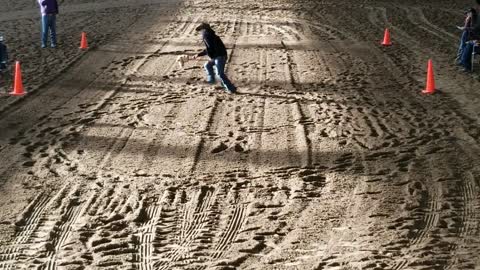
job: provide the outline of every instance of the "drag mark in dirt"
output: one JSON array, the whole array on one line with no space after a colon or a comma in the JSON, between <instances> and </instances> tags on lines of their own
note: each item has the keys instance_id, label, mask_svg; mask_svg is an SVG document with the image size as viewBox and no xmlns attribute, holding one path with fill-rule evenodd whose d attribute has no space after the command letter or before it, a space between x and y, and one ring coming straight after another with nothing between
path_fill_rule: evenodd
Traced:
<instances>
[{"instance_id":1,"label":"drag mark in dirt","mask_svg":"<svg viewBox=\"0 0 480 270\"><path fill-rule=\"evenodd\" d=\"M415 26L420 28L426 32L434 36L438 39L440 39L448 43L454 44L459 38L433 24L425 18L425 16L421 8L413 7L414 8L401 7L407 15L408 20L410 20Z\"/></svg>"},{"instance_id":2,"label":"drag mark in dirt","mask_svg":"<svg viewBox=\"0 0 480 270\"><path fill-rule=\"evenodd\" d=\"M278 26L274 24L270 25L268 25L268 27L274 30L281 36L282 40L294 41L298 41L303 40L305 39L303 35L293 26L287 24L285 25Z\"/></svg>"},{"instance_id":3,"label":"drag mark in dirt","mask_svg":"<svg viewBox=\"0 0 480 270\"><path fill-rule=\"evenodd\" d=\"M260 149L262 142L263 133L268 131L264 130L265 112L266 99L262 98L259 105L257 107L257 112L253 117L254 125L246 130L247 134L250 134L251 138L251 149ZM259 151L255 151L255 152L249 155L249 162L252 164L258 164L261 156Z\"/></svg>"},{"instance_id":4,"label":"drag mark in dirt","mask_svg":"<svg viewBox=\"0 0 480 270\"><path fill-rule=\"evenodd\" d=\"M100 167L104 168L107 167L111 166L111 165L114 161L115 157L120 155L122 154L122 150L125 148L134 132L135 128L124 128L119 135L115 137L115 140L113 140L108 149L107 153L103 158L103 159L100 163Z\"/></svg>"},{"instance_id":5,"label":"drag mark in dirt","mask_svg":"<svg viewBox=\"0 0 480 270\"><path fill-rule=\"evenodd\" d=\"M319 23L314 20L305 20L301 21L307 25L311 30L311 34L317 36L323 40L335 41L339 40L349 42L356 42L355 38L353 34L337 27L332 26L326 23ZM316 12L312 12L314 17L323 18L322 14Z\"/></svg>"},{"instance_id":6,"label":"drag mark in dirt","mask_svg":"<svg viewBox=\"0 0 480 270\"><path fill-rule=\"evenodd\" d=\"M292 105L292 111L293 119L296 123L295 131L297 135L296 141L298 146L297 146L301 156L302 161L301 164L302 167L310 167L312 164L312 149L307 128L304 124L308 124L308 120L303 111L300 104L297 102Z\"/></svg>"},{"instance_id":7,"label":"drag mark in dirt","mask_svg":"<svg viewBox=\"0 0 480 270\"><path fill-rule=\"evenodd\" d=\"M293 103L291 110L293 119L292 119L295 123L295 127L297 147L300 153L302 161L301 164L302 167L308 167L312 165L312 153L311 140L310 142L308 131L305 125L312 122L305 114L306 110L303 109L301 103L297 101L298 102ZM293 51L288 49L286 45L282 41L286 54L286 61L285 70L287 79L295 90L295 92L302 94L304 90L301 87L298 83L300 80L300 75L297 64L294 60L293 55Z\"/></svg>"},{"instance_id":8,"label":"drag mark in dirt","mask_svg":"<svg viewBox=\"0 0 480 270\"><path fill-rule=\"evenodd\" d=\"M197 17L193 17L187 16L189 17L183 17L179 18L179 22L180 24L176 26L172 25L171 27L174 29L171 33L171 37L187 37L193 33L193 31L194 23L198 21L200 19Z\"/></svg>"},{"instance_id":9,"label":"drag mark in dirt","mask_svg":"<svg viewBox=\"0 0 480 270\"><path fill-rule=\"evenodd\" d=\"M209 110L209 115L204 125L201 129L203 134L210 135L211 133L211 128L214 121L215 116L218 114L219 107L223 107L222 106L218 101L216 97L215 99L214 97L213 104ZM205 143L205 139L202 137L197 145L191 169L191 171L195 171L200 160L202 152L203 152Z\"/></svg>"}]
</instances>

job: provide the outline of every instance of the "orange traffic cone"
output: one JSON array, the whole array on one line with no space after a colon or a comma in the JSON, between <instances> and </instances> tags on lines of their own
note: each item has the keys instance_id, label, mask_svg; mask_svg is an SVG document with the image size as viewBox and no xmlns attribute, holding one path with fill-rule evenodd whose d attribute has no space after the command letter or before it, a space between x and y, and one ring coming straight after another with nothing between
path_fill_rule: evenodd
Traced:
<instances>
[{"instance_id":1,"label":"orange traffic cone","mask_svg":"<svg viewBox=\"0 0 480 270\"><path fill-rule=\"evenodd\" d=\"M428 62L427 75L427 82L426 89L421 93L428 94L434 94L436 89L435 88L435 84L433 67L433 63L431 59L430 58Z\"/></svg>"},{"instance_id":2,"label":"orange traffic cone","mask_svg":"<svg viewBox=\"0 0 480 270\"><path fill-rule=\"evenodd\" d=\"M81 37L80 49L88 49L88 45L86 33L84 32L82 32Z\"/></svg>"},{"instance_id":3,"label":"orange traffic cone","mask_svg":"<svg viewBox=\"0 0 480 270\"><path fill-rule=\"evenodd\" d=\"M388 28L386 28L384 34L384 39L382 43L383 46L390 46L392 45L390 37L390 33Z\"/></svg>"},{"instance_id":4,"label":"orange traffic cone","mask_svg":"<svg viewBox=\"0 0 480 270\"><path fill-rule=\"evenodd\" d=\"M13 88L13 92L10 93L10 95L17 96L21 96L25 95L24 87L23 86L21 70L20 63L21 62L17 61L15 67L15 75Z\"/></svg>"}]
</instances>

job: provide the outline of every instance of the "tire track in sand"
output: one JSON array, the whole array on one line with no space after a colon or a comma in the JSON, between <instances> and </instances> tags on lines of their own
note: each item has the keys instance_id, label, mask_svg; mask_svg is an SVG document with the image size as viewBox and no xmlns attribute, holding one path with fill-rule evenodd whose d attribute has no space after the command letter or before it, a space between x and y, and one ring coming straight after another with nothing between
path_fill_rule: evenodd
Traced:
<instances>
[{"instance_id":1,"label":"tire track in sand","mask_svg":"<svg viewBox=\"0 0 480 270\"><path fill-rule=\"evenodd\" d=\"M154 265L155 269L170 269L173 267L180 267L187 264L191 265L193 264L198 265L199 269L204 269L205 263L213 264L213 261L222 257L224 251L231 245L246 219L246 205L236 203L232 210L224 209L224 200L231 196L224 193L220 187L208 187L204 186L187 202L178 206L177 208L179 212L177 217L178 221L176 230L177 236L170 239L175 239L175 243L170 243L165 246L169 251L163 250ZM223 220L228 220L222 228L219 218L227 211L230 212L227 219L225 215ZM207 254L205 250L211 250Z\"/></svg>"},{"instance_id":2,"label":"tire track in sand","mask_svg":"<svg viewBox=\"0 0 480 270\"><path fill-rule=\"evenodd\" d=\"M163 210L164 204L167 204L171 197L175 195L169 190L166 190L163 194L159 201L155 202L151 205L147 207L148 221L141 226L140 230L138 248L137 246L138 253L139 269L144 270L150 270L154 269L153 260L153 255L155 250L154 245L154 241L157 236L157 227L161 222L161 218L163 214Z\"/></svg>"},{"instance_id":3,"label":"tire track in sand","mask_svg":"<svg viewBox=\"0 0 480 270\"><path fill-rule=\"evenodd\" d=\"M14 264L21 254L26 247L22 247L28 243L31 237L35 232L40 224L40 220L49 203L48 196L42 192L28 205L20 221L24 220L24 225L20 225L20 231L16 234L15 239L12 244L6 247L2 247L0 251L0 268L6 270L14 268ZM17 224L21 224L19 221Z\"/></svg>"},{"instance_id":4,"label":"tire track in sand","mask_svg":"<svg viewBox=\"0 0 480 270\"><path fill-rule=\"evenodd\" d=\"M60 251L72 232L72 228L78 218L86 212L95 194L91 195L86 204L80 204L78 195L80 191L78 185L70 189L68 183L58 191L55 196L51 197L42 194L32 201L26 211L33 210L31 216L24 216L18 223L25 222L25 225L19 225L20 232L15 238L14 244L10 248L10 253L9 257L15 260L22 261L36 257L37 260L33 262L40 269L58 269L57 256ZM24 246L28 243L34 243L41 246L37 249L33 246ZM7 265L3 265L7 269L12 269ZM19 257L20 254L26 254L22 258Z\"/></svg>"},{"instance_id":5,"label":"tire track in sand","mask_svg":"<svg viewBox=\"0 0 480 270\"><path fill-rule=\"evenodd\" d=\"M405 269L411 261L409 259L410 254L417 253L427 245L431 237L431 233L437 228L440 218L441 204L441 200L440 196L441 192L441 188L438 184L434 182L436 172L433 169L435 165L431 164L426 160L426 165L421 165L419 160L416 165L416 169L420 171L424 170L424 167L432 169L430 175L425 175L425 178L430 180L422 185L419 181L411 185L411 194L419 194L420 198L420 209L414 213L412 213L414 224L410 229L410 235L408 238L408 245L405 246L404 255L402 259L396 261L392 269L396 270ZM401 246L405 244L400 244Z\"/></svg>"},{"instance_id":6,"label":"tire track in sand","mask_svg":"<svg viewBox=\"0 0 480 270\"><path fill-rule=\"evenodd\" d=\"M87 212L96 195L94 192L90 197L88 201L82 205L78 201L79 197L68 202L68 205L65 205L66 209L66 213L61 217L59 222L57 222L53 231L50 235L54 239L50 239L53 249L46 254L47 258L47 266L43 269L52 270L57 269L58 265L58 255L62 250L63 246L68 239L72 231L74 225L81 216ZM74 195L79 191L74 188L69 195Z\"/></svg>"},{"instance_id":7,"label":"tire track in sand","mask_svg":"<svg viewBox=\"0 0 480 270\"><path fill-rule=\"evenodd\" d=\"M172 249L164 255L162 255L162 260L154 264L155 269L170 269L172 265L184 256L185 256L188 249L194 242L201 231L205 226L205 224L208 219L209 214L208 212L215 201L216 194L214 194L212 190L204 186L188 203L184 204L181 213L181 221L178 231L178 242L174 245L178 247Z\"/></svg>"},{"instance_id":8,"label":"tire track in sand","mask_svg":"<svg viewBox=\"0 0 480 270\"><path fill-rule=\"evenodd\" d=\"M444 269L458 269L462 267L463 261L459 257L469 252L462 250L467 247L470 238L474 239L478 237L479 231L478 226L479 214L476 208L477 208L478 203L475 190L476 190L475 179L471 172L466 172L464 177L462 186L460 187L462 196L463 203L462 226L459 231L458 243L451 245L451 259L449 263Z\"/></svg>"},{"instance_id":9,"label":"tire track in sand","mask_svg":"<svg viewBox=\"0 0 480 270\"><path fill-rule=\"evenodd\" d=\"M449 262L445 269L466 269L478 262L478 252L479 248L477 240L480 234L480 228L478 222L480 218L479 207L480 198L477 194L479 183L476 177L476 174L478 178L478 168L479 160L474 156L475 150L466 148L463 144L458 144L458 148L463 148L464 154L464 158L472 166L467 170L462 171L459 176L459 180L462 184L455 183L453 187L446 186L447 191L456 191L455 186L461 194L453 194L449 197L452 201L451 205L454 211L458 213L459 219L451 219L461 223L458 229L458 237L454 239L457 241L452 243L449 250L450 258ZM451 166L460 167L461 165L456 162ZM455 200L462 200L460 203ZM461 208L457 209L459 205Z\"/></svg>"},{"instance_id":10,"label":"tire track in sand","mask_svg":"<svg viewBox=\"0 0 480 270\"><path fill-rule=\"evenodd\" d=\"M295 128L297 148L300 154L302 167L310 167L312 164L312 147L311 142L306 124L309 123L309 118L307 118L305 114L308 110L304 109L298 100L291 105L292 119L295 123ZM296 83L300 81L299 75L299 71L297 67L297 63L293 59L292 50L289 50L286 45L282 42L286 55L286 61L285 70L286 76L289 82L295 90L296 92L301 93L304 91L298 83Z\"/></svg>"},{"instance_id":11,"label":"tire track in sand","mask_svg":"<svg viewBox=\"0 0 480 270\"><path fill-rule=\"evenodd\" d=\"M425 16L421 8L415 7L412 8L408 7L399 7L407 13L407 18L415 25L426 32L446 42L446 43L450 43L454 44L458 39L458 37L449 32L444 30L430 22Z\"/></svg>"},{"instance_id":12,"label":"tire track in sand","mask_svg":"<svg viewBox=\"0 0 480 270\"><path fill-rule=\"evenodd\" d=\"M211 258L217 259L221 258L224 253L227 249L233 242L238 234L240 230L243 226L247 217L246 216L247 212L246 209L246 205L237 205L234 209L230 219L228 223L228 227L222 233L222 235L214 249L215 250Z\"/></svg>"}]
</instances>

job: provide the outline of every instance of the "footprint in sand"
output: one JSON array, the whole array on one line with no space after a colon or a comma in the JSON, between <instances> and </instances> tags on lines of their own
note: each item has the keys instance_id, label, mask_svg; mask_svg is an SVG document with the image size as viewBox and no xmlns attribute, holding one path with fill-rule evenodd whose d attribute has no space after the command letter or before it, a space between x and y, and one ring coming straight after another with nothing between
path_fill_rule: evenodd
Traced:
<instances>
[{"instance_id":1,"label":"footprint in sand","mask_svg":"<svg viewBox=\"0 0 480 270\"><path fill-rule=\"evenodd\" d=\"M211 153L214 154L222 152L228 149L228 147L225 143L221 142L219 143L212 149Z\"/></svg>"}]
</instances>

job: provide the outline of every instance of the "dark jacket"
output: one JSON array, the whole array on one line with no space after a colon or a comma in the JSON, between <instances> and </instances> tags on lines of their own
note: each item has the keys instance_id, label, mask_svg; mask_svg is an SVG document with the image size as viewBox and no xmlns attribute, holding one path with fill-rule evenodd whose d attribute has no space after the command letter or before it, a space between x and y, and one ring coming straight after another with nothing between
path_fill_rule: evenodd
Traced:
<instances>
[{"instance_id":1,"label":"dark jacket","mask_svg":"<svg viewBox=\"0 0 480 270\"><path fill-rule=\"evenodd\" d=\"M480 19L477 15L476 23L473 27L471 37L471 39L476 40L480 40Z\"/></svg>"},{"instance_id":2,"label":"dark jacket","mask_svg":"<svg viewBox=\"0 0 480 270\"><path fill-rule=\"evenodd\" d=\"M58 4L56 0L38 0L41 6L41 9L42 15L58 14L59 12Z\"/></svg>"},{"instance_id":3,"label":"dark jacket","mask_svg":"<svg viewBox=\"0 0 480 270\"><path fill-rule=\"evenodd\" d=\"M215 58L220 57L222 56L227 57L227 51L225 46L221 39L221 38L216 35L214 30L210 29L204 29L202 33L203 41L206 47L206 49L200 53L199 52L198 56L202 56L207 55L211 58Z\"/></svg>"},{"instance_id":4,"label":"dark jacket","mask_svg":"<svg viewBox=\"0 0 480 270\"><path fill-rule=\"evenodd\" d=\"M468 24L465 29L468 31L468 40L479 40L480 38L480 19L479 12L474 9L471 11L472 15L471 18Z\"/></svg>"},{"instance_id":5,"label":"dark jacket","mask_svg":"<svg viewBox=\"0 0 480 270\"><path fill-rule=\"evenodd\" d=\"M8 53L6 45L4 43L0 42L0 69L4 69L6 68L6 64L8 61Z\"/></svg>"}]
</instances>

